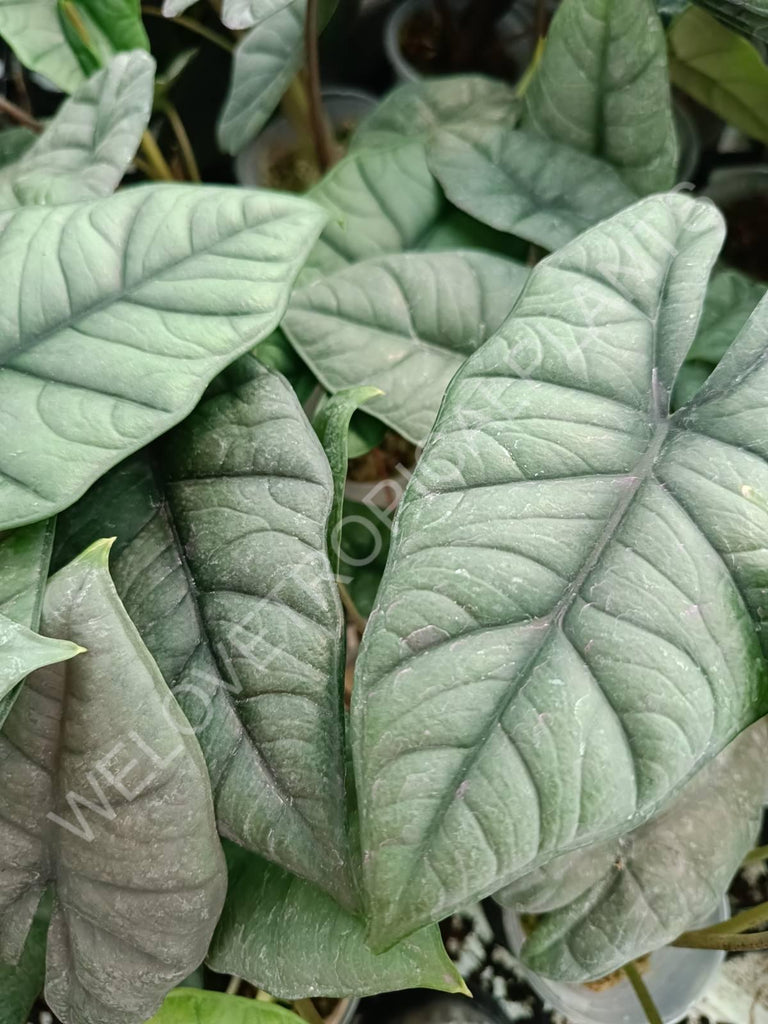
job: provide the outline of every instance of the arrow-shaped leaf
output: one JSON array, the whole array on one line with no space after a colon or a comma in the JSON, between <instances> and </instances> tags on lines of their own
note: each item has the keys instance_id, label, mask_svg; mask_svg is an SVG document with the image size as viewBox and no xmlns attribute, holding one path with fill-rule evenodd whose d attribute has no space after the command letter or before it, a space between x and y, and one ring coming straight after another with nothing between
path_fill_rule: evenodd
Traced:
<instances>
[{"instance_id":1,"label":"arrow-shaped leaf","mask_svg":"<svg viewBox=\"0 0 768 1024\"><path fill-rule=\"evenodd\" d=\"M55 896L47 947L46 1000L59 1019L70 1024L133 1024L153 1013L166 993L202 961L225 896L225 873L204 761L182 714L119 601L106 567L109 542L99 542L51 579L45 598L42 627L49 633L69 636L88 650L68 664L38 671L27 680L0 734L3 785L0 800L0 950L3 959L18 959L42 892L51 885Z\"/></svg>"},{"instance_id":2,"label":"arrow-shaped leaf","mask_svg":"<svg viewBox=\"0 0 768 1024\"><path fill-rule=\"evenodd\" d=\"M670 416L670 391L694 336L709 273L724 235L716 209L678 194L646 200L589 231L536 267L511 317L456 375L399 510L387 572L361 649L353 698L353 746L360 801L364 872L376 949L568 850L625 832L645 821L741 730L768 710L768 676L755 629L764 621L768 532L766 302L761 305L692 405Z\"/></svg>"},{"instance_id":3,"label":"arrow-shaped leaf","mask_svg":"<svg viewBox=\"0 0 768 1024\"><path fill-rule=\"evenodd\" d=\"M61 517L62 544L77 549L107 527L117 538L113 568L116 584L130 614L197 734L211 774L219 826L225 835L321 885L346 904L355 906L356 893L347 846L341 693L343 615L325 544L333 496L332 475L320 444L286 381L254 363L252 382L204 402L150 462L144 455L125 463L96 486L81 503Z\"/></svg>"},{"instance_id":4,"label":"arrow-shaped leaf","mask_svg":"<svg viewBox=\"0 0 768 1024\"><path fill-rule=\"evenodd\" d=\"M142 49L114 57L108 66L84 82L62 106L44 132L24 153L18 161L0 170L0 210L31 204L53 205L109 195L117 187L137 149L152 110L154 61Z\"/></svg>"},{"instance_id":5,"label":"arrow-shaped leaf","mask_svg":"<svg viewBox=\"0 0 768 1024\"><path fill-rule=\"evenodd\" d=\"M163 185L134 188L95 202L52 208L26 208L0 216L0 278L4 283L0 308L0 529L37 520L71 503L102 473L189 414L212 376L270 332L281 317L292 283L323 223L323 214L307 201L275 194L212 187Z\"/></svg>"}]
</instances>

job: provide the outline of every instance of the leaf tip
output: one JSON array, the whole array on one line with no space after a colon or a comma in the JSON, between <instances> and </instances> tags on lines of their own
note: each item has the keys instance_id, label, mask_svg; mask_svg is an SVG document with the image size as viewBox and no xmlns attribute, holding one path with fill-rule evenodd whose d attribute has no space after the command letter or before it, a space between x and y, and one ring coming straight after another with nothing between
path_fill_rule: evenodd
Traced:
<instances>
[{"instance_id":1,"label":"leaf tip","mask_svg":"<svg viewBox=\"0 0 768 1024\"><path fill-rule=\"evenodd\" d=\"M101 538L93 543L79 556L78 561L90 562L100 567L107 568L109 561L109 553L117 537L110 537L108 538Z\"/></svg>"}]
</instances>

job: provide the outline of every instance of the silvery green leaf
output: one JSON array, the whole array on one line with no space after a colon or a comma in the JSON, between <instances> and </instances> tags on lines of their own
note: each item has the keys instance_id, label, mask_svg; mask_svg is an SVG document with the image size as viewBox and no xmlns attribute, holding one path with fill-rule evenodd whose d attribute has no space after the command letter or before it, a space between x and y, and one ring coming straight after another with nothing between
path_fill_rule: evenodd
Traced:
<instances>
[{"instance_id":1,"label":"silvery green leaf","mask_svg":"<svg viewBox=\"0 0 768 1024\"><path fill-rule=\"evenodd\" d=\"M368 258L420 248L447 210L443 196L427 165L422 143L406 141L397 146L381 150L365 149L351 153L331 170L310 192L311 199L328 211L329 219L317 244L313 250L301 279L304 283Z\"/></svg>"},{"instance_id":2,"label":"silvery green leaf","mask_svg":"<svg viewBox=\"0 0 768 1024\"><path fill-rule=\"evenodd\" d=\"M115 56L106 68L86 80L62 106L43 132L16 162L0 170L0 209L9 209L21 205L53 205L109 195L117 187L137 149L152 110L154 61L144 50L137 50Z\"/></svg>"},{"instance_id":3,"label":"silvery green leaf","mask_svg":"<svg viewBox=\"0 0 768 1024\"><path fill-rule=\"evenodd\" d=\"M14 634L7 620L32 630L38 630L43 593L47 577L52 545L54 524L52 519L9 532L0 538L0 614L6 624L9 640L13 634L17 643L21 634ZM0 728L7 716L18 692L18 686L7 687L10 675L0 685L0 690L5 690L4 696L0 696ZM35 645L42 639L35 637Z\"/></svg>"},{"instance_id":4,"label":"silvery green leaf","mask_svg":"<svg viewBox=\"0 0 768 1024\"><path fill-rule=\"evenodd\" d=\"M633 191L640 195L669 188L674 184L677 161L677 140L672 110L664 30L652 0L563 0L551 23L543 56L525 93L523 123L525 129L610 162Z\"/></svg>"},{"instance_id":5,"label":"silvery green leaf","mask_svg":"<svg viewBox=\"0 0 768 1024\"><path fill-rule=\"evenodd\" d=\"M212 942L207 961L215 971L234 974L282 999L324 996L361 996L407 988L432 988L448 992L467 992L461 977L445 951L437 925L429 925L381 955L374 955L365 943L365 921L349 914L322 891L245 851L227 843L229 889L226 904Z\"/></svg>"},{"instance_id":6,"label":"silvery green leaf","mask_svg":"<svg viewBox=\"0 0 768 1024\"><path fill-rule=\"evenodd\" d=\"M224 25L233 30L243 30L248 29L274 13L289 5L294 0L223 0L222 5L221 17Z\"/></svg>"},{"instance_id":7,"label":"silvery green leaf","mask_svg":"<svg viewBox=\"0 0 768 1024\"><path fill-rule=\"evenodd\" d=\"M5 413L0 423L0 529L37 520L71 503L102 473L189 414L213 375L268 334L278 323L295 277L323 225L324 215L308 201L271 193L213 187L162 184L137 187L94 202L50 208L25 208L0 215L0 276L4 283L0 307L0 405Z\"/></svg>"},{"instance_id":8,"label":"silvery green leaf","mask_svg":"<svg viewBox=\"0 0 768 1024\"><path fill-rule=\"evenodd\" d=\"M150 456L136 456L99 482L78 505L60 516L59 561L106 529L117 537L113 563L115 583L129 613L197 735L210 772L220 832L323 887L348 906L356 906L357 893L347 841L342 705L343 615L326 545L334 487L328 462L288 383L253 360L251 381L208 400Z\"/></svg>"},{"instance_id":9,"label":"silvery green leaf","mask_svg":"<svg viewBox=\"0 0 768 1024\"><path fill-rule=\"evenodd\" d=\"M466 124L459 129L440 131L429 145L429 165L451 202L476 219L498 230L511 232L547 249L556 249L599 220L624 208L637 198L612 167L603 161L562 144L526 131Z\"/></svg>"},{"instance_id":10,"label":"silvery green leaf","mask_svg":"<svg viewBox=\"0 0 768 1024\"><path fill-rule=\"evenodd\" d=\"M19 59L26 67L43 75L65 92L72 92L86 78L77 56L69 43L62 19L66 16L59 8L59 0L0 0L0 37L4 38ZM116 52L140 48L149 50L148 40L141 21L139 0L71 0L74 13L88 38L89 51L102 63L106 63Z\"/></svg>"},{"instance_id":11,"label":"silvery green leaf","mask_svg":"<svg viewBox=\"0 0 768 1024\"><path fill-rule=\"evenodd\" d=\"M566 873L585 881L584 891L559 909L542 917L522 949L522 960L539 974L573 983L604 976L628 962L661 947L706 918L718 905L743 859L757 838L768 786L764 770L764 755L768 731L763 720L741 735L683 788L670 807L655 819L616 842L598 878L581 875L589 851ZM513 901L528 906L524 892ZM594 862L604 863L605 851Z\"/></svg>"},{"instance_id":12,"label":"silvery green leaf","mask_svg":"<svg viewBox=\"0 0 768 1024\"><path fill-rule=\"evenodd\" d=\"M368 403L366 409L413 442L421 443L429 432L448 383L468 355L479 347L499 326L513 306L529 274L525 267L489 254L470 252L408 253L375 258L354 264L294 292L282 327L303 360L326 388L332 392L363 384L370 384L385 392Z\"/></svg>"},{"instance_id":13,"label":"silvery green leaf","mask_svg":"<svg viewBox=\"0 0 768 1024\"><path fill-rule=\"evenodd\" d=\"M670 193L643 201L585 233L537 266L509 319L461 368L448 389L438 419L398 511L388 566L361 648L353 694L352 740L360 805L364 879L372 921L370 938L376 950L568 851L622 834L651 818L703 765L768 708L768 672L760 649L768 581L764 553L768 543L768 363L765 359L768 304L764 300L692 405L670 416L670 390L694 337L709 274L723 239L723 221L714 206Z\"/></svg>"},{"instance_id":14,"label":"silvery green leaf","mask_svg":"<svg viewBox=\"0 0 768 1024\"><path fill-rule=\"evenodd\" d=\"M101 540L50 581L44 602L43 627L50 634L67 636L88 650L65 665L42 669L28 678L0 734L3 786L0 795L0 947L3 960L19 958L41 893L51 885L55 899L48 933L45 994L48 1005L64 1024L134 1024L152 1014L168 991L202 961L222 905L226 884L224 860L216 833L210 789L202 756L183 716L117 597L106 566L109 543Z\"/></svg>"},{"instance_id":15,"label":"silvery green leaf","mask_svg":"<svg viewBox=\"0 0 768 1024\"><path fill-rule=\"evenodd\" d=\"M765 42L768 41L768 0L694 0L702 7L708 10L720 20L726 24L730 25L746 35L751 35Z\"/></svg>"},{"instance_id":16,"label":"silvery green leaf","mask_svg":"<svg viewBox=\"0 0 768 1024\"><path fill-rule=\"evenodd\" d=\"M514 127L519 119L521 104L513 88L505 83L479 75L472 74L441 77L404 84L393 90L359 126L352 139L353 148L364 148L396 146L409 137L426 141L436 130L466 123Z\"/></svg>"},{"instance_id":17,"label":"silvery green leaf","mask_svg":"<svg viewBox=\"0 0 768 1024\"><path fill-rule=\"evenodd\" d=\"M305 0L291 0L289 4L279 6L260 20L238 44L234 53L229 92L218 125L219 145L228 153L235 154L257 135L271 116L291 81L301 66L303 54Z\"/></svg>"}]
</instances>

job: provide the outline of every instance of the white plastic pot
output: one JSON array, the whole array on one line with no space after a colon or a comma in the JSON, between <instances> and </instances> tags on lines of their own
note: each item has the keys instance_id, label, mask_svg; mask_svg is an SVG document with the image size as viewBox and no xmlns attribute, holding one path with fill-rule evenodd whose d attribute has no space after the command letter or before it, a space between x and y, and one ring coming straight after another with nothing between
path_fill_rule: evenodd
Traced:
<instances>
[{"instance_id":1,"label":"white plastic pot","mask_svg":"<svg viewBox=\"0 0 768 1024\"><path fill-rule=\"evenodd\" d=\"M278 116L269 123L261 133L236 156L234 165L236 177L240 184L252 187L263 187L268 179L268 168L275 146L288 147L297 140L295 130L286 117ZM376 107L377 99L365 92L340 88L323 89L323 102L326 113L333 127L337 128L348 122L359 124Z\"/></svg>"},{"instance_id":2,"label":"white plastic pot","mask_svg":"<svg viewBox=\"0 0 768 1024\"><path fill-rule=\"evenodd\" d=\"M676 1024L683 1020L711 983L725 957L724 951L677 948L668 946L652 953L643 979L658 1009L664 1024ZM559 982L544 978L521 965L522 970L530 984L548 1006L562 1013L573 1024L647 1024L647 1019L634 991L626 978L601 991L594 991L583 985ZM507 909L503 912L504 926L510 948L518 956L526 936L519 918L514 911ZM726 920L730 913L727 897L700 926L704 927Z\"/></svg>"}]
</instances>

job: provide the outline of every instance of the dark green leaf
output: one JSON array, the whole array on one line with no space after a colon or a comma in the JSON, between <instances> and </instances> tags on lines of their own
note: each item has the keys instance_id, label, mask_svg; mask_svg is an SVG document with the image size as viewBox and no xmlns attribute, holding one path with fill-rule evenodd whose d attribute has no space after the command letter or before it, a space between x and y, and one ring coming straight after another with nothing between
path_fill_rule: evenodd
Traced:
<instances>
[{"instance_id":1,"label":"dark green leaf","mask_svg":"<svg viewBox=\"0 0 768 1024\"><path fill-rule=\"evenodd\" d=\"M65 665L43 669L28 678L0 734L3 786L0 795L0 949L3 959L19 958L41 893L51 884L54 900L47 949L45 1000L59 1019L86 1024L134 1024L152 1014L168 991L202 961L225 895L224 861L216 833L210 789L203 759L181 712L118 599L106 567L109 542L99 541L49 582L44 604L43 627L49 634L69 636L88 650Z\"/></svg>"},{"instance_id":2,"label":"dark green leaf","mask_svg":"<svg viewBox=\"0 0 768 1024\"><path fill-rule=\"evenodd\" d=\"M227 844L227 857L230 876L228 898L209 951L208 964L216 971L234 974L278 997L292 999L314 996L361 996L407 988L425 987L450 992L466 991L460 976L445 952L437 926L429 926L378 957L366 947L364 923L339 907L333 900L318 889L247 852Z\"/></svg>"},{"instance_id":3,"label":"dark green leaf","mask_svg":"<svg viewBox=\"0 0 768 1024\"><path fill-rule=\"evenodd\" d=\"M150 459L143 455L127 462L93 488L80 504L60 517L62 557L107 529L117 536L113 568L116 585L133 620L195 730L209 767L221 833L325 887L340 900L354 906L357 896L347 847L341 690L343 666L343 615L325 544L333 496L331 472L319 442L286 382L256 363L253 379L230 393L207 399Z\"/></svg>"},{"instance_id":4,"label":"dark green leaf","mask_svg":"<svg viewBox=\"0 0 768 1024\"><path fill-rule=\"evenodd\" d=\"M27 1024L33 1004L42 991L44 982L46 947L46 935L48 927L48 917L38 911L30 929L21 957L16 965L0 964L0 1024Z\"/></svg>"}]
</instances>

